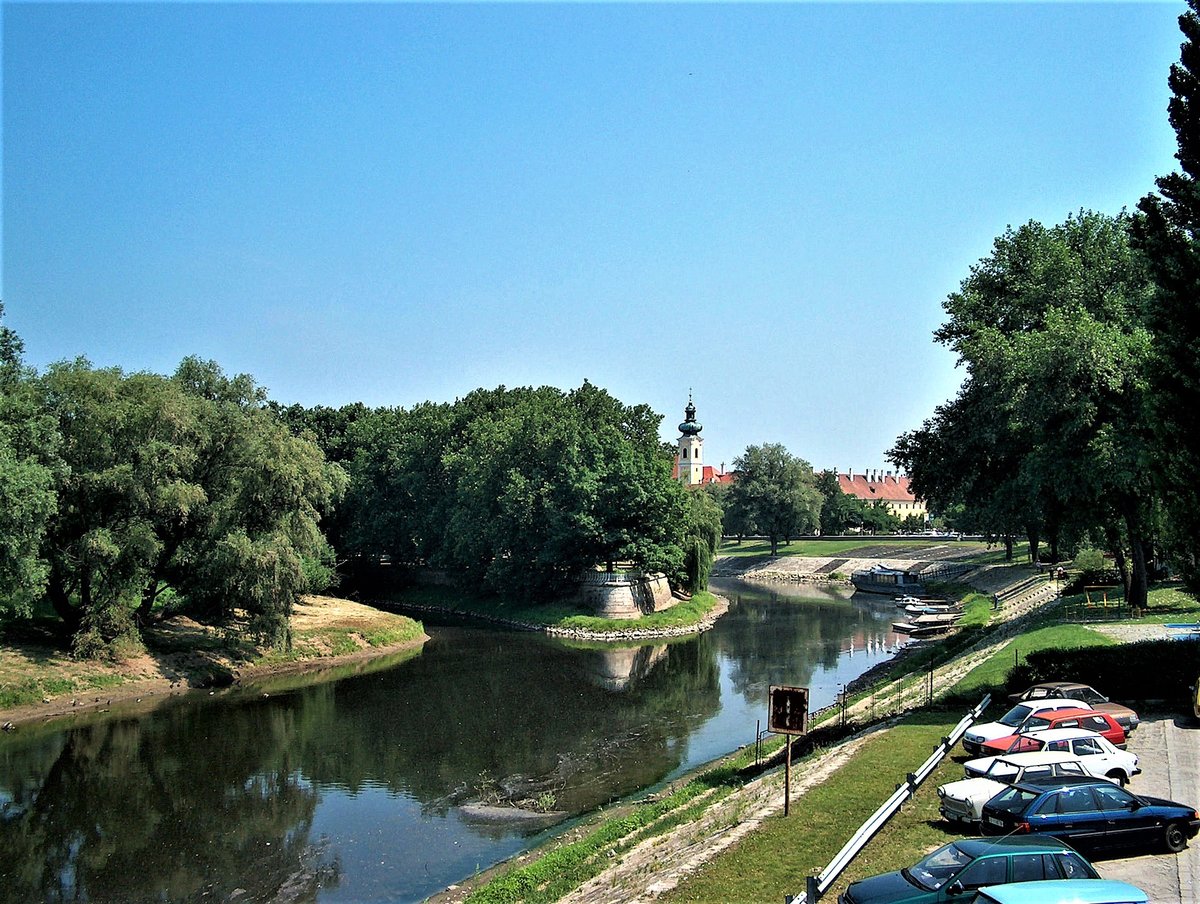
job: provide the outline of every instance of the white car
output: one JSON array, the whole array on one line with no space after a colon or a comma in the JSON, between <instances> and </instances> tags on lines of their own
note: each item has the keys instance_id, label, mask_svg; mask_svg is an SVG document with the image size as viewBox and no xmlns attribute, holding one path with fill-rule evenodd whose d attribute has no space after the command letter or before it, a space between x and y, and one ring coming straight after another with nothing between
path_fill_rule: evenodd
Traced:
<instances>
[{"instance_id":1,"label":"white car","mask_svg":"<svg viewBox=\"0 0 1200 904\"><path fill-rule=\"evenodd\" d=\"M1029 778L1044 776L1068 776L1092 777L1078 757L1068 752L1039 751L991 757L987 770L980 775L966 778L939 786L937 792L940 799L939 809L943 817L952 822L977 823L982 819L982 808L986 802L1009 786Z\"/></svg>"},{"instance_id":2,"label":"white car","mask_svg":"<svg viewBox=\"0 0 1200 904\"><path fill-rule=\"evenodd\" d=\"M1067 753L1081 763L1089 774L1098 778L1107 778L1122 785L1141 772L1137 754L1119 749L1101 735L1081 728L1057 728L1035 731L1020 735L1013 746L1019 750L1010 753L973 759L965 763L966 777L986 775L993 761L999 758L1011 759L1015 755L1033 757Z\"/></svg>"},{"instance_id":3,"label":"white car","mask_svg":"<svg viewBox=\"0 0 1200 904\"><path fill-rule=\"evenodd\" d=\"M974 724L963 736L962 744L966 753L977 756L984 752L983 744L987 741L1020 733L1023 725L1032 716L1041 712L1064 709L1091 709L1088 705L1078 700L1065 699L1047 699L1017 703L998 721Z\"/></svg>"}]
</instances>

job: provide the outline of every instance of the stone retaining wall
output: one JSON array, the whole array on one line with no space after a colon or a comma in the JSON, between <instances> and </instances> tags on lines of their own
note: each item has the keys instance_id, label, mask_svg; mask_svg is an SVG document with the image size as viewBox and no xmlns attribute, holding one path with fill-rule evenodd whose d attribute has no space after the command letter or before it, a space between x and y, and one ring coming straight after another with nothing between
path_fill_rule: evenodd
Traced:
<instances>
[{"instance_id":1,"label":"stone retaining wall","mask_svg":"<svg viewBox=\"0 0 1200 904\"><path fill-rule=\"evenodd\" d=\"M578 596L580 603L600 617L616 619L637 619L649 614L671 608L677 601L673 596L666 577L660 574L635 576L614 573L601 582L590 580L581 584Z\"/></svg>"}]
</instances>

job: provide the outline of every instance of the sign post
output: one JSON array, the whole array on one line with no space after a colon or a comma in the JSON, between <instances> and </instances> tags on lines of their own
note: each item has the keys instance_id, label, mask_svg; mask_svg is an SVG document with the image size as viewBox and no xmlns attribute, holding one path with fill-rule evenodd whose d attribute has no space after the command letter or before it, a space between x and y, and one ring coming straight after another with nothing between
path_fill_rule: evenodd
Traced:
<instances>
[{"instance_id":1,"label":"sign post","mask_svg":"<svg viewBox=\"0 0 1200 904\"><path fill-rule=\"evenodd\" d=\"M790 781L792 736L806 733L808 722L808 708L809 693L808 688L771 685L769 691L769 708L768 731L787 735L785 762L785 791L784 814L786 818L790 812Z\"/></svg>"}]
</instances>

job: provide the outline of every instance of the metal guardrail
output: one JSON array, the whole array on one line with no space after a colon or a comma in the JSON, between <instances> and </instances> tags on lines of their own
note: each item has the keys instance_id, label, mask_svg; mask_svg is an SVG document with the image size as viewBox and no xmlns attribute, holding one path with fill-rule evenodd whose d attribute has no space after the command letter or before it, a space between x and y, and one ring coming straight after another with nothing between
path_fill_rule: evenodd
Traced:
<instances>
[{"instance_id":1,"label":"metal guardrail","mask_svg":"<svg viewBox=\"0 0 1200 904\"><path fill-rule=\"evenodd\" d=\"M904 783L898 786L894 794L870 816L817 877L808 876L806 891L796 895L785 895L785 904L815 904L871 839L914 794L990 703L992 695L988 694L970 711L964 716L947 737L943 738L931 756L914 772L907 775Z\"/></svg>"}]
</instances>

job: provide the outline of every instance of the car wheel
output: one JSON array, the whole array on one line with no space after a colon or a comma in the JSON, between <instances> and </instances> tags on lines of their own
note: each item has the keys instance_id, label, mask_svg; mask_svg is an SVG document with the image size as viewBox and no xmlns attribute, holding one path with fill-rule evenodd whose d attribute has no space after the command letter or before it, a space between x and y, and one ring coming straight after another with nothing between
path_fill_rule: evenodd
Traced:
<instances>
[{"instance_id":1,"label":"car wheel","mask_svg":"<svg viewBox=\"0 0 1200 904\"><path fill-rule=\"evenodd\" d=\"M1164 832L1164 840L1167 850L1173 853L1177 853L1183 851L1187 846L1187 835L1185 829L1184 824L1180 822L1171 822L1166 825Z\"/></svg>"},{"instance_id":2,"label":"car wheel","mask_svg":"<svg viewBox=\"0 0 1200 904\"><path fill-rule=\"evenodd\" d=\"M1127 784L1128 780L1125 774L1119 770L1113 770L1108 773L1106 777L1110 780L1114 782L1119 786L1123 788Z\"/></svg>"}]
</instances>

